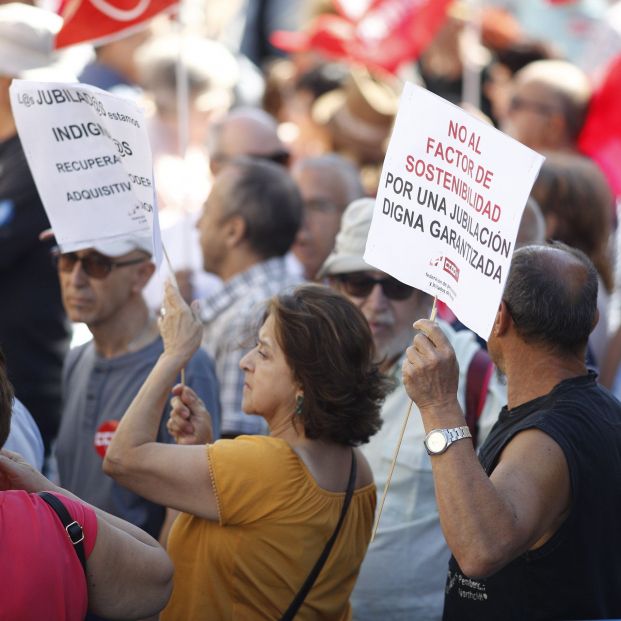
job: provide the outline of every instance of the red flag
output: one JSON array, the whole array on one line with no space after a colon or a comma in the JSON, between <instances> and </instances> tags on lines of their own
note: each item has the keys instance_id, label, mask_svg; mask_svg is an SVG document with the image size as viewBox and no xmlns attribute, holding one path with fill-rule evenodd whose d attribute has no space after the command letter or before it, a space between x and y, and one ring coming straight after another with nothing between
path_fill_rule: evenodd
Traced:
<instances>
[{"instance_id":1,"label":"red flag","mask_svg":"<svg viewBox=\"0 0 621 621\"><path fill-rule=\"evenodd\" d=\"M293 33L275 32L271 38L272 44L287 51L315 50L333 58L361 63L368 67L395 73L403 63L415 60L430 42L444 21L447 9L453 0L366 0L361 4L355 4L345 0L333 0L340 15L321 15L313 21L305 33Z\"/></svg>"},{"instance_id":2,"label":"red flag","mask_svg":"<svg viewBox=\"0 0 621 621\"><path fill-rule=\"evenodd\" d=\"M605 174L615 195L621 198L621 115L619 111L619 102L621 98L621 56L618 56L610 65L606 75L601 85L595 92L591 100L586 120L579 138L579 145L580 151L589 156L597 162Z\"/></svg>"},{"instance_id":3,"label":"red flag","mask_svg":"<svg viewBox=\"0 0 621 621\"><path fill-rule=\"evenodd\" d=\"M64 24L56 38L55 45L57 49L84 42L99 43L116 38L127 30L134 29L142 23L167 10L172 10L178 4L178 0L63 0L58 13L64 18Z\"/></svg>"},{"instance_id":4,"label":"red flag","mask_svg":"<svg viewBox=\"0 0 621 621\"><path fill-rule=\"evenodd\" d=\"M394 74L404 62L415 60L429 44L445 20L446 10L453 0L385 0L381 2L376 2L356 26L356 39L352 42L351 51L354 58L364 61L368 65L376 65Z\"/></svg>"}]
</instances>

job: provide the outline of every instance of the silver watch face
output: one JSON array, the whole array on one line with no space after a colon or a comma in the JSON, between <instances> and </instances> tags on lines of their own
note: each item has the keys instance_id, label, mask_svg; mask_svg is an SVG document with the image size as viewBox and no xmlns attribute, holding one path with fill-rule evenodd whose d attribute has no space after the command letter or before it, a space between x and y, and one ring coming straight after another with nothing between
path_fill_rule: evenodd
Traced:
<instances>
[{"instance_id":1,"label":"silver watch face","mask_svg":"<svg viewBox=\"0 0 621 621\"><path fill-rule=\"evenodd\" d=\"M444 434L439 430L437 431L433 431L427 436L426 443L428 450L432 453L441 453L446 449L447 445L447 439Z\"/></svg>"}]
</instances>

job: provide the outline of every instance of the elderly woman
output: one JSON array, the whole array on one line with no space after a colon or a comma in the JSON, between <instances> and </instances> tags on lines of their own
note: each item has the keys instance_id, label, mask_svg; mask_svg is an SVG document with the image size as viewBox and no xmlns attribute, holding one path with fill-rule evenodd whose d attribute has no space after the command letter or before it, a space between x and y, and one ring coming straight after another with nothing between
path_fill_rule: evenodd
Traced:
<instances>
[{"instance_id":1,"label":"elderly woman","mask_svg":"<svg viewBox=\"0 0 621 621\"><path fill-rule=\"evenodd\" d=\"M67 491L57 487L15 453L2 449L0 458L0 618L24 621L83 621L87 610L107 618L142 619L161 610L168 599L172 585L172 566L164 550L148 535L135 526L84 503ZM12 399L12 389L7 379L3 357L0 352L0 448L9 433ZM53 505L59 502L66 512L64 522ZM48 492L46 500L36 492Z\"/></svg>"},{"instance_id":2,"label":"elderly woman","mask_svg":"<svg viewBox=\"0 0 621 621\"><path fill-rule=\"evenodd\" d=\"M240 362L245 374L243 409L268 421L270 436L243 436L202 446L156 444L157 419L177 375L201 342L202 326L171 285L167 286L164 317L159 321L166 349L123 419L107 452L104 468L122 484L148 498L184 512L173 526L168 547L177 573L172 598L161 619L168 620L280 619L294 600L334 532L343 512L345 517L324 566L302 603L297 619L350 619L349 597L369 541L375 505L375 488L367 462L354 446L367 441L380 427L379 409L386 391L386 382L373 360L372 336L361 312L341 295L321 286L302 286L289 295L279 295L268 304L256 345ZM177 387L175 405L200 422L205 410L188 388ZM352 488L349 508L345 500L348 486Z\"/></svg>"}]
</instances>

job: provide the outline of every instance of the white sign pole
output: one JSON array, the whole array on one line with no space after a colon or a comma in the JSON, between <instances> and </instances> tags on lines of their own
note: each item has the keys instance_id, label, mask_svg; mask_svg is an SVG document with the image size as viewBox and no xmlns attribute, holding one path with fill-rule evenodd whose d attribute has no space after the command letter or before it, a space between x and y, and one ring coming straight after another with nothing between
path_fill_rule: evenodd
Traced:
<instances>
[{"instance_id":1,"label":"white sign pole","mask_svg":"<svg viewBox=\"0 0 621 621\"><path fill-rule=\"evenodd\" d=\"M463 34L465 41L465 45L466 53L464 54L462 80L462 102L469 105L474 109L480 109L481 105L481 74L482 68L480 56L481 54L481 32L482 8L480 0L469 0L466 4L467 18Z\"/></svg>"}]
</instances>

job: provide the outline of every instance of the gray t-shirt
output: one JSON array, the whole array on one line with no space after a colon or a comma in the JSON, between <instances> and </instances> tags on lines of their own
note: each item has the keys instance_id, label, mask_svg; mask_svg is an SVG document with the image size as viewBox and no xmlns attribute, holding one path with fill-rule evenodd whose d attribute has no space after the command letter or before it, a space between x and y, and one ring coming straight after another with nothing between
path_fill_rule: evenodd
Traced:
<instances>
[{"instance_id":1,"label":"gray t-shirt","mask_svg":"<svg viewBox=\"0 0 621 621\"><path fill-rule=\"evenodd\" d=\"M127 490L102 472L102 453L116 422L120 420L163 351L163 341L159 338L139 351L108 359L98 356L92 341L70 351L66 359L63 374L63 388L64 402L60 429L55 448L61 486L74 493L87 502L134 524L157 538L165 515L165 509ZM212 359L200 349L190 361L185 370L186 385L190 386L205 403L213 418L214 438L219 436L220 419L219 390ZM157 440L161 442L173 442L165 427L170 408L168 403L163 413Z\"/></svg>"}]
</instances>

